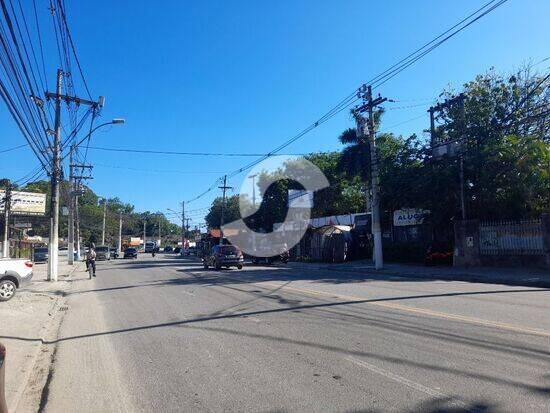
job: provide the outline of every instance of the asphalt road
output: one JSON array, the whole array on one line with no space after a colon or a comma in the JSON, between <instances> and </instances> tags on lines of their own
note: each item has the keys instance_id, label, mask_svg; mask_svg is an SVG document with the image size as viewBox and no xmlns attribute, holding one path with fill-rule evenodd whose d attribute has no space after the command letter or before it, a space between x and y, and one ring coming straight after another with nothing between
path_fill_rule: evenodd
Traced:
<instances>
[{"instance_id":1,"label":"asphalt road","mask_svg":"<svg viewBox=\"0 0 550 413\"><path fill-rule=\"evenodd\" d=\"M204 271L198 261L160 254L155 258L142 256L137 260L121 260L99 263L97 280L75 279L69 292L68 308L57 343L53 372L42 401L43 412L153 411L168 412L214 411L291 412L469 412L549 412L550 401L550 290L486 284L403 279L398 277L363 277L326 270L296 270L291 268L247 267L243 270Z\"/></svg>"}]
</instances>

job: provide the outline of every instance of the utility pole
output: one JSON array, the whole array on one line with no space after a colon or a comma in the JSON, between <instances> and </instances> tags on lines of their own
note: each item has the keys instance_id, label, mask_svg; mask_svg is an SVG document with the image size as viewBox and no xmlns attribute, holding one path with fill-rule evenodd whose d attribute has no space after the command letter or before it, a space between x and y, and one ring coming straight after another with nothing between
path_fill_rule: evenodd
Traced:
<instances>
[{"instance_id":1,"label":"utility pole","mask_svg":"<svg viewBox=\"0 0 550 413\"><path fill-rule=\"evenodd\" d=\"M430 126L432 153L434 148L442 146L446 146L446 153L450 155L454 155L454 148L450 146L452 144L464 139L465 119L465 114L464 101L466 96L463 92L457 96L451 99L447 99L442 103L440 103L435 106L428 109L430 116ZM459 127L459 136L449 140L438 139L435 126L435 118L434 113L450 108L456 105L458 105L461 117ZM461 216L462 220L466 220L465 190L464 183L464 155L462 149L458 149L459 167L459 184L460 200Z\"/></svg>"},{"instance_id":2,"label":"utility pole","mask_svg":"<svg viewBox=\"0 0 550 413\"><path fill-rule=\"evenodd\" d=\"M160 248L161 246L161 217L159 214L158 225L158 229L159 245L156 247Z\"/></svg>"},{"instance_id":3,"label":"utility pole","mask_svg":"<svg viewBox=\"0 0 550 413\"><path fill-rule=\"evenodd\" d=\"M143 225L143 244L144 250L145 252L146 236L146 220L144 220Z\"/></svg>"},{"instance_id":4,"label":"utility pole","mask_svg":"<svg viewBox=\"0 0 550 413\"><path fill-rule=\"evenodd\" d=\"M70 148L69 157L69 168L70 172L69 177L69 211L68 234L68 247L67 251L69 265L74 265L74 219L75 221L74 202L75 195L73 164L73 153L75 149L74 143Z\"/></svg>"},{"instance_id":5,"label":"utility pole","mask_svg":"<svg viewBox=\"0 0 550 413\"><path fill-rule=\"evenodd\" d=\"M254 174L250 176L249 175L249 179L252 179L252 198L253 206L255 209L256 204L256 200L255 179L257 175L258 174Z\"/></svg>"},{"instance_id":6,"label":"utility pole","mask_svg":"<svg viewBox=\"0 0 550 413\"><path fill-rule=\"evenodd\" d=\"M60 146L61 132L61 101L62 81L63 73L61 69L57 69L57 77L55 99L55 119L54 134L53 157L53 164L51 176L51 203L50 218L51 222L49 242L48 261L48 281L57 281L58 277L58 272L59 220L59 198L60 196L59 185L61 178Z\"/></svg>"},{"instance_id":7,"label":"utility pole","mask_svg":"<svg viewBox=\"0 0 550 413\"><path fill-rule=\"evenodd\" d=\"M9 258L9 217L11 206L11 184L9 181L6 186L4 200L4 230L3 245L2 254L3 258Z\"/></svg>"},{"instance_id":8,"label":"utility pole","mask_svg":"<svg viewBox=\"0 0 550 413\"><path fill-rule=\"evenodd\" d=\"M219 245L223 245L223 238L224 238L223 234L224 216L225 210L226 194L226 190L228 189L232 189L232 187L227 186L227 175L224 175L224 177L223 186L218 187L223 191L222 201L221 212L220 230L220 234Z\"/></svg>"},{"instance_id":9,"label":"utility pole","mask_svg":"<svg viewBox=\"0 0 550 413\"><path fill-rule=\"evenodd\" d=\"M189 233L189 221L192 219L190 218L186 218L186 232Z\"/></svg>"},{"instance_id":10,"label":"utility pole","mask_svg":"<svg viewBox=\"0 0 550 413\"><path fill-rule=\"evenodd\" d=\"M358 131L368 136L370 151L371 179L371 187L372 191L371 202L371 210L372 230L374 241L374 259L375 269L383 269L383 258L380 209L379 180L379 169L375 135L374 110L377 106L388 100L379 96L375 99L372 98L372 87L364 85L359 90L358 94L363 100L363 105L355 109L356 119L358 126ZM365 120L360 114L368 111L368 118Z\"/></svg>"},{"instance_id":11,"label":"utility pole","mask_svg":"<svg viewBox=\"0 0 550 413\"><path fill-rule=\"evenodd\" d=\"M104 99L100 97L98 102L95 102L74 96L62 95L62 79L64 74L62 70L58 68L57 72L56 89L56 93L46 92L45 94L47 99L53 99L55 103L54 140L51 174L50 233L49 241L48 278L49 281L57 281L58 277L58 258L59 236L59 204L60 196L61 168L61 101L69 102L73 102L80 105L88 105L96 109L103 106Z\"/></svg>"},{"instance_id":12,"label":"utility pole","mask_svg":"<svg viewBox=\"0 0 550 413\"><path fill-rule=\"evenodd\" d=\"M80 235L79 204L79 200L78 202L79 196L75 195L74 203L75 211L74 209L76 223L75 228L76 253L76 257L77 261L81 261L81 252Z\"/></svg>"},{"instance_id":13,"label":"utility pole","mask_svg":"<svg viewBox=\"0 0 550 413\"><path fill-rule=\"evenodd\" d=\"M122 212L120 212L119 215L119 227L118 242L118 246L117 248L119 256L121 253L122 255L122 247L121 249L122 241Z\"/></svg>"},{"instance_id":14,"label":"utility pole","mask_svg":"<svg viewBox=\"0 0 550 413\"><path fill-rule=\"evenodd\" d=\"M252 196L253 208L255 211L256 205L256 192L255 179L257 175L258 174L254 174L248 177L253 180L252 181ZM250 234L252 235L253 249L254 253L256 250L256 232L255 230Z\"/></svg>"},{"instance_id":15,"label":"utility pole","mask_svg":"<svg viewBox=\"0 0 550 413\"><path fill-rule=\"evenodd\" d=\"M92 176L76 175L75 172L75 168L87 169L91 170L93 168L91 165L77 164L73 163L72 157L77 147L73 145L71 148L70 157L70 186L69 219L68 251L71 251L71 248L76 249L76 260L81 261L80 248L80 230L78 208L78 197L84 193L80 186L80 181L83 179L92 179ZM74 264L74 254L68 253L68 262L70 265Z\"/></svg>"},{"instance_id":16,"label":"utility pole","mask_svg":"<svg viewBox=\"0 0 550 413\"><path fill-rule=\"evenodd\" d=\"M185 245L185 201L181 201L181 244L182 252Z\"/></svg>"},{"instance_id":17,"label":"utility pole","mask_svg":"<svg viewBox=\"0 0 550 413\"><path fill-rule=\"evenodd\" d=\"M105 197L103 200L103 215L102 234L102 245L105 245L105 241L106 223L106 212L107 200Z\"/></svg>"}]
</instances>

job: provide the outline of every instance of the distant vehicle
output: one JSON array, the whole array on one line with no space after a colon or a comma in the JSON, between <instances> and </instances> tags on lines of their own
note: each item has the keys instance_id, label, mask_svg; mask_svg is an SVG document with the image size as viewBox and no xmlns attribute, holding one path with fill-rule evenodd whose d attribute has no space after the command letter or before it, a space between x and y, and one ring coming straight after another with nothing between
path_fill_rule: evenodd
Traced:
<instances>
[{"instance_id":1,"label":"distant vehicle","mask_svg":"<svg viewBox=\"0 0 550 413\"><path fill-rule=\"evenodd\" d=\"M174 248L173 252L176 254L180 254L182 250L182 248L181 247L178 247Z\"/></svg>"},{"instance_id":2,"label":"distant vehicle","mask_svg":"<svg viewBox=\"0 0 550 413\"><path fill-rule=\"evenodd\" d=\"M167 253L174 251L172 250L174 249L170 246L165 246L164 248L164 252Z\"/></svg>"},{"instance_id":3,"label":"distant vehicle","mask_svg":"<svg viewBox=\"0 0 550 413\"><path fill-rule=\"evenodd\" d=\"M232 266L242 269L244 261L243 254L238 247L231 245L215 245L207 256L203 257L203 265L205 269L213 266L217 271L223 267L228 268Z\"/></svg>"},{"instance_id":4,"label":"distant vehicle","mask_svg":"<svg viewBox=\"0 0 550 413\"><path fill-rule=\"evenodd\" d=\"M136 248L130 247L124 251L124 258L138 258L138 252Z\"/></svg>"},{"instance_id":5,"label":"distant vehicle","mask_svg":"<svg viewBox=\"0 0 550 413\"><path fill-rule=\"evenodd\" d=\"M111 256L110 254L110 250L108 246L99 246L95 248L96 254L96 259L97 261L104 260L110 260Z\"/></svg>"},{"instance_id":6,"label":"distant vehicle","mask_svg":"<svg viewBox=\"0 0 550 413\"><path fill-rule=\"evenodd\" d=\"M157 249L158 247L156 242L154 241L146 241L145 248L145 253L151 253Z\"/></svg>"},{"instance_id":7,"label":"distant vehicle","mask_svg":"<svg viewBox=\"0 0 550 413\"><path fill-rule=\"evenodd\" d=\"M42 262L46 262L48 259L48 247L36 247L38 248L34 248L33 259L34 263Z\"/></svg>"},{"instance_id":8,"label":"distant vehicle","mask_svg":"<svg viewBox=\"0 0 550 413\"><path fill-rule=\"evenodd\" d=\"M119 257L118 249L116 248L110 248L110 256L114 259L118 259Z\"/></svg>"},{"instance_id":9,"label":"distant vehicle","mask_svg":"<svg viewBox=\"0 0 550 413\"><path fill-rule=\"evenodd\" d=\"M33 275L33 262L26 259L11 259L8 258L4 259L0 259L0 301L9 301L15 294L17 289L26 284L30 283Z\"/></svg>"}]
</instances>

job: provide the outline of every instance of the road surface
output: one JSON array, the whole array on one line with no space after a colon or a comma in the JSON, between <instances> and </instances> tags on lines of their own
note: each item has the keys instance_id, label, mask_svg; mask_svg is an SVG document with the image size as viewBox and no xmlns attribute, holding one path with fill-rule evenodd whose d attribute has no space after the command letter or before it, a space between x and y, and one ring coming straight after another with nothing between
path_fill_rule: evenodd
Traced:
<instances>
[{"instance_id":1,"label":"road surface","mask_svg":"<svg viewBox=\"0 0 550 413\"><path fill-rule=\"evenodd\" d=\"M550 291L542 289L431 280L413 280L393 276L369 278L326 270L259 267L247 267L243 270L205 271L198 260L159 254L155 258L141 255L138 260L121 260L98 263L98 278L88 282L83 274L73 281L68 298L68 310L59 333L51 377L42 401L41 411L104 412L108 411L209 412L383 412L387 411L406 412L549 412L550 391Z\"/></svg>"}]
</instances>

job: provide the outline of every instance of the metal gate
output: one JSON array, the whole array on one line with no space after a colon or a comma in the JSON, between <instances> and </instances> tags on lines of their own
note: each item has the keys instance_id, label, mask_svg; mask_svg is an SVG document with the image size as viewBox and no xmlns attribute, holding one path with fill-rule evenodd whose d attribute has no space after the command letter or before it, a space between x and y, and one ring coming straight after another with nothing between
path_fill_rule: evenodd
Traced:
<instances>
[{"instance_id":1,"label":"metal gate","mask_svg":"<svg viewBox=\"0 0 550 413\"><path fill-rule=\"evenodd\" d=\"M504 222L486 222L480 223L479 229L480 241L480 255L543 255L543 230L541 220L530 220L528 221Z\"/></svg>"}]
</instances>

